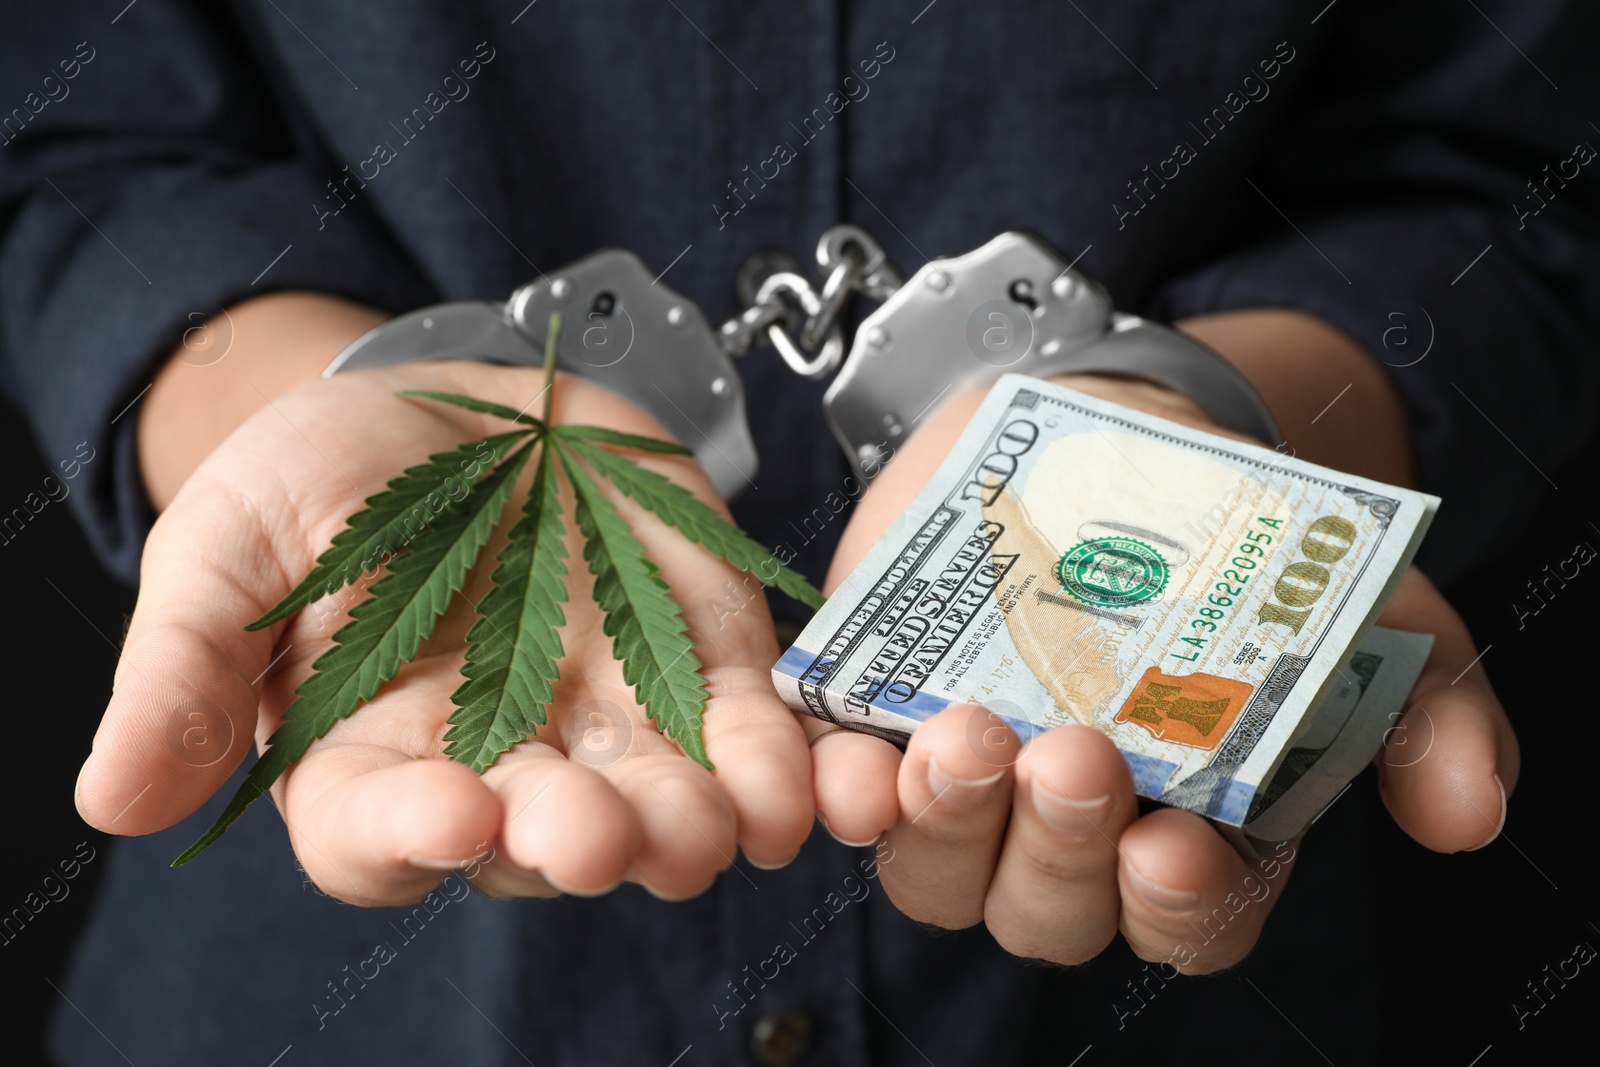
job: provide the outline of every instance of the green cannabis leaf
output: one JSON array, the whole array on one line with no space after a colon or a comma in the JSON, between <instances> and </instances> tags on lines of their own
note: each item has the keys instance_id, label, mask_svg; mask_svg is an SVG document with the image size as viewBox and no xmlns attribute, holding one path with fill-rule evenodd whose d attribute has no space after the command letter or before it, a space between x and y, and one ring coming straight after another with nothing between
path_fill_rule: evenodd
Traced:
<instances>
[{"instance_id":1,"label":"green cannabis leaf","mask_svg":"<svg viewBox=\"0 0 1600 1067\"><path fill-rule=\"evenodd\" d=\"M652 719L693 758L711 769L701 736L700 715L706 703L705 685L679 607L670 595L669 587L605 495L558 438L556 450L575 492L577 521L585 540L584 555L594 579L593 596L605 614L604 633L614 639L614 655L623 662L624 680L631 685Z\"/></svg>"},{"instance_id":2,"label":"green cannabis leaf","mask_svg":"<svg viewBox=\"0 0 1600 1067\"><path fill-rule=\"evenodd\" d=\"M429 390L404 390L396 395L404 397L436 400L476 412L492 415L500 418L525 424L543 432L545 428L545 422L504 405L456 394Z\"/></svg>"},{"instance_id":3,"label":"green cannabis leaf","mask_svg":"<svg viewBox=\"0 0 1600 1067\"><path fill-rule=\"evenodd\" d=\"M492 588L479 605L479 617L469 631L463 683L450 698L458 706L445 737L446 755L482 773L503 753L544 724L563 649L558 630L564 625L566 559L559 492L549 450L542 452L532 488L523 508L523 516L510 533L508 545L499 555Z\"/></svg>"},{"instance_id":4,"label":"green cannabis leaf","mask_svg":"<svg viewBox=\"0 0 1600 1067\"><path fill-rule=\"evenodd\" d=\"M316 741L373 696L409 662L462 588L515 492L519 477L533 458L532 482L469 631L461 685L453 694L444 754L482 774L504 753L545 725L562 657L568 570L560 481L568 484L597 604L625 680L651 720L692 758L712 769L702 738L707 689L679 604L600 483L611 486L721 559L814 608L824 601L819 591L687 490L610 448L680 456L693 453L676 443L595 426L550 424L559 315L552 315L546 342L543 419L487 400L436 391L404 391L402 397L444 403L518 424L518 429L475 440L406 470L354 513L303 581L247 630L268 627L383 566L387 569L320 656L247 778L211 827L173 863L179 867L208 847Z\"/></svg>"},{"instance_id":5,"label":"green cannabis leaf","mask_svg":"<svg viewBox=\"0 0 1600 1067\"><path fill-rule=\"evenodd\" d=\"M820 609L825 598L799 574L781 566L771 553L684 488L661 475L630 460L594 446L559 427L554 432L562 447L580 455L586 462L621 491L690 539L739 569L754 575L814 609ZM772 576L761 575L762 568L771 565Z\"/></svg>"}]
</instances>

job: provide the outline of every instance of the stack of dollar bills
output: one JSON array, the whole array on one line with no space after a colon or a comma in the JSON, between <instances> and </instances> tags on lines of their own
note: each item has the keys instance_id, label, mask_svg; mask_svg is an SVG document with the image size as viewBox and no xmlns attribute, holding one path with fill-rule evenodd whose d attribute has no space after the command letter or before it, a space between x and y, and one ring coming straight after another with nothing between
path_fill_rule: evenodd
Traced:
<instances>
[{"instance_id":1,"label":"stack of dollar bills","mask_svg":"<svg viewBox=\"0 0 1600 1067\"><path fill-rule=\"evenodd\" d=\"M1008 374L997 383L937 473L774 666L775 684L792 707L842 726L902 741L921 723L951 704L978 703L1006 720L1023 740L1053 727L1077 722L1103 731L1124 753L1139 795L1209 817L1246 853L1301 834L1373 757L1395 721L1431 647L1432 637L1372 625L1411 560L1437 506L1437 498L1308 464L1289 455L1188 428L1032 378Z\"/></svg>"}]
</instances>

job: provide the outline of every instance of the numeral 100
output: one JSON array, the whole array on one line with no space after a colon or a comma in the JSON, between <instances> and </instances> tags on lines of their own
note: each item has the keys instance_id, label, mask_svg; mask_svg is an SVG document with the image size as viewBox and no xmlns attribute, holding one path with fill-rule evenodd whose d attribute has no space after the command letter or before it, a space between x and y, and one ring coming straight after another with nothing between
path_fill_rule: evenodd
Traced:
<instances>
[{"instance_id":1,"label":"numeral 100","mask_svg":"<svg viewBox=\"0 0 1600 1067\"><path fill-rule=\"evenodd\" d=\"M1348 520L1338 516L1321 516L1311 524L1299 545L1301 555L1305 558L1290 564L1276 582L1273 592L1276 603L1269 602L1259 609L1258 621L1263 624L1280 624L1297 634L1311 614L1310 609L1324 593L1331 579L1327 565L1340 561L1353 546L1357 528Z\"/></svg>"}]
</instances>

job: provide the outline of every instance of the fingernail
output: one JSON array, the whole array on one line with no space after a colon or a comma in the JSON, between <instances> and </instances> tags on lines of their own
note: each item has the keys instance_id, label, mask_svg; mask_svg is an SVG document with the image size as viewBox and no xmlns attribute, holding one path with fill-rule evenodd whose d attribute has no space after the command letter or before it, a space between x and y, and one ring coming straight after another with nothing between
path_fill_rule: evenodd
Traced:
<instances>
[{"instance_id":1,"label":"fingernail","mask_svg":"<svg viewBox=\"0 0 1600 1067\"><path fill-rule=\"evenodd\" d=\"M934 758L930 756L927 771L928 783L938 801L958 807L976 805L988 797L1004 774L1003 770L982 778L974 779L963 779L952 776L945 772Z\"/></svg>"},{"instance_id":2,"label":"fingernail","mask_svg":"<svg viewBox=\"0 0 1600 1067\"><path fill-rule=\"evenodd\" d=\"M787 858L773 863L767 863L759 862L751 858L746 853L746 860L753 867L759 870L766 871L773 871L781 869L792 863L798 857L798 851Z\"/></svg>"},{"instance_id":3,"label":"fingernail","mask_svg":"<svg viewBox=\"0 0 1600 1067\"><path fill-rule=\"evenodd\" d=\"M1199 895L1196 891L1175 889L1155 882L1144 876L1129 864L1124 863L1130 884L1146 901L1158 908L1173 911L1182 911L1193 907L1199 901Z\"/></svg>"},{"instance_id":4,"label":"fingernail","mask_svg":"<svg viewBox=\"0 0 1600 1067\"><path fill-rule=\"evenodd\" d=\"M815 814L817 819L834 840L848 847L864 847L876 844L880 834L864 841L851 841L844 838L834 831L828 823L824 815L820 811Z\"/></svg>"},{"instance_id":5,"label":"fingernail","mask_svg":"<svg viewBox=\"0 0 1600 1067\"><path fill-rule=\"evenodd\" d=\"M1492 833L1480 844L1464 850L1470 852L1479 850L1494 842L1502 833L1507 817L1507 807L1508 799L1503 783L1498 775L1494 775L1494 780L1500 792L1500 809L1497 823Z\"/></svg>"},{"instance_id":6,"label":"fingernail","mask_svg":"<svg viewBox=\"0 0 1600 1067\"><path fill-rule=\"evenodd\" d=\"M1082 801L1067 797L1046 783L1042 777L1035 777L1031 790L1035 809L1043 821L1058 833L1068 837L1081 838L1099 836L1114 807L1113 795L1109 793L1094 799Z\"/></svg>"},{"instance_id":7,"label":"fingernail","mask_svg":"<svg viewBox=\"0 0 1600 1067\"><path fill-rule=\"evenodd\" d=\"M405 862L413 866L425 869L444 871L453 871L472 862L473 857L461 859L449 860L419 855L405 856Z\"/></svg>"}]
</instances>

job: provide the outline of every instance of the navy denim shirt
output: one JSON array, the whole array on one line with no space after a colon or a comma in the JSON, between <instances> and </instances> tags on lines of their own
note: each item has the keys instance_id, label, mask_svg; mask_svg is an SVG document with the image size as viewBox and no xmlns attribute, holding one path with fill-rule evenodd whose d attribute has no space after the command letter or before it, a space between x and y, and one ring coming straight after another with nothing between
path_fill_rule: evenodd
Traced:
<instances>
[{"instance_id":1,"label":"navy denim shirt","mask_svg":"<svg viewBox=\"0 0 1600 1067\"><path fill-rule=\"evenodd\" d=\"M1299 308L1328 319L1390 366L1411 418L1424 486L1446 501L1422 562L1445 574L1482 555L1526 502L1533 472L1580 440L1590 417L1600 299L1600 180L1582 173L1600 142L1595 91L1576 76L1598 36L1592 4L1489 2L1185 2L595 0L403 0L379 6L289 0L4 6L0 81L0 374L51 458L88 444L104 455L71 498L108 565L131 579L151 513L137 481L131 405L187 327L265 290L317 289L399 312L434 300L502 298L531 277L604 246L632 247L716 319L736 310L731 278L747 254L774 246L804 255L827 225L850 220L874 232L907 270L1019 226L1035 230L1107 284L1120 307L1162 318L1262 305ZM1231 1053L1300 1057L1304 1043L1239 987L1191 982L1160 1025L1121 1027L1139 965L1125 954L1069 976L1019 966L978 932L932 939L895 913L861 867L871 854L818 839L784 872L737 868L697 901L667 906L632 888L603 899L500 903L442 888L418 913L340 907L301 883L276 814L261 804L198 864L166 870L192 826L119 847L67 991L82 1013L58 1017L55 1045L68 1063L175 1062L323 1062L648 1064L749 1063L754 1029L770 1063L788 1034L810 1027L808 1063L971 1064L1070 1059L1089 1042L1121 1041L1119 1056L1188 1053L1226 1017ZM825 567L838 528L799 544L788 525L839 486L846 468L820 417L820 386L800 383L767 352L742 364L764 470L735 512L758 539L790 542L813 577ZM1291 906L1266 934L1361 986L1360 849L1295 888L1307 902L1342 885L1340 928L1316 930ZM1352 989L1342 1047L1363 1059L1371 995Z\"/></svg>"}]
</instances>

